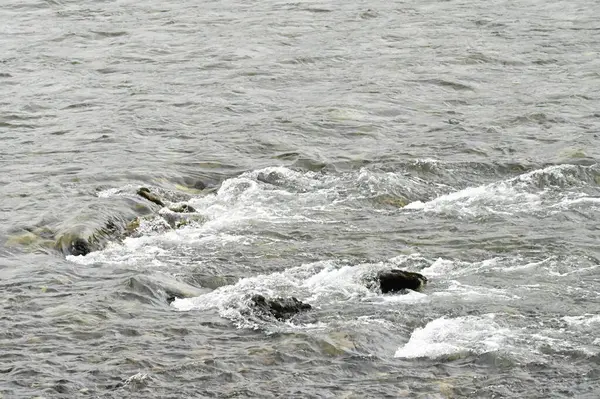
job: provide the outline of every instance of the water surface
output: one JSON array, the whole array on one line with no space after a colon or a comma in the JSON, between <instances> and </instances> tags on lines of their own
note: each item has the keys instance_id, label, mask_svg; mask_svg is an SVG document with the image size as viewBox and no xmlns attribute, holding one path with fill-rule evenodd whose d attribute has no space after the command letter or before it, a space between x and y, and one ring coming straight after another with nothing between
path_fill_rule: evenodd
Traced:
<instances>
[{"instance_id":1,"label":"water surface","mask_svg":"<svg viewBox=\"0 0 600 399\"><path fill-rule=\"evenodd\" d=\"M371 2L313 1L25 1L8 0L0 10L0 302L0 397L274 397L365 398L397 397L596 398L599 393L600 258L598 220L600 213L600 71L600 4L595 1L505 1L493 4L470 1ZM84 256L66 256L54 247L58 236L94 234L111 220L123 224L142 214L146 218L130 238L108 237L98 250ZM293 295L314 308L286 323L256 318L248 309L248 295ZM385 296L364 283L378 271L392 268L422 272L431 282L423 292ZM174 230L163 224L167 211L135 195L145 185L171 203L186 202L196 209L193 222ZM186 296L168 304L172 291Z\"/></svg>"}]
</instances>

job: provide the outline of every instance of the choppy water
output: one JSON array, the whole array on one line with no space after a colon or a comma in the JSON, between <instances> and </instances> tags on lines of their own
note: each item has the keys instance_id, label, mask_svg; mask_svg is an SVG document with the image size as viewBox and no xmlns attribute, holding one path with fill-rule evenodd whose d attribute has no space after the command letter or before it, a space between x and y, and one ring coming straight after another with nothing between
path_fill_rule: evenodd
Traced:
<instances>
[{"instance_id":1,"label":"choppy water","mask_svg":"<svg viewBox=\"0 0 600 399\"><path fill-rule=\"evenodd\" d=\"M59 1L7 0L0 11L0 397L127 397L152 398L217 397L364 398L396 397L597 398L600 394L600 229L600 145L600 4L596 1L357 1ZM88 236L109 221L125 222L145 213L145 221L128 239L109 238L100 249L85 256L66 256L54 247L61 234ZM286 323L262 320L249 313L247 298L252 294L295 296L314 308ZM419 271L431 280L424 292L385 296L365 285L366 278L390 267ZM171 203L185 201L197 210L192 222L176 230L166 227L160 214L170 213L134 195L138 187L147 186ZM187 296L169 304L167 298L173 291Z\"/></svg>"}]
</instances>

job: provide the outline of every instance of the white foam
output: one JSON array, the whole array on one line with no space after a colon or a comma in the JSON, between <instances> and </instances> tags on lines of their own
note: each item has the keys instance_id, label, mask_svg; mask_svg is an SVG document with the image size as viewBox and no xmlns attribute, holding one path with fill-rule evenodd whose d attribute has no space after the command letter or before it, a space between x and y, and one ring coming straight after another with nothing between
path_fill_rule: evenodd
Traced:
<instances>
[{"instance_id":1,"label":"white foam","mask_svg":"<svg viewBox=\"0 0 600 399\"><path fill-rule=\"evenodd\" d=\"M233 285L221 287L209 293L192 298L177 299L171 305L178 310L183 311L216 309L220 315L235 322L238 326L256 328L256 323L244 316L249 304L245 302L251 294L260 294L268 296L293 296L313 306L326 306L333 303L362 301L376 303L417 303L427 300L427 294L411 292L405 295L391 296L383 296L376 291L367 287L366 280L375 276L377 272L390 266L386 263L363 264L352 266L340 266L334 261L322 261L288 269L281 272L244 278Z\"/></svg>"},{"instance_id":2,"label":"white foam","mask_svg":"<svg viewBox=\"0 0 600 399\"><path fill-rule=\"evenodd\" d=\"M479 354L499 350L509 334L510 330L500 327L494 320L494 314L489 314L481 317L469 316L448 319L444 317L432 321L422 328L418 328L412 333L408 343L398 349L394 357L405 358L413 358L426 357L433 358L465 352L475 353Z\"/></svg>"},{"instance_id":3,"label":"white foam","mask_svg":"<svg viewBox=\"0 0 600 399\"><path fill-rule=\"evenodd\" d=\"M439 258L428 267L425 268L420 272L427 277L430 277L443 275L447 275L455 270L456 264L454 261L447 260Z\"/></svg>"},{"instance_id":4,"label":"white foam","mask_svg":"<svg viewBox=\"0 0 600 399\"><path fill-rule=\"evenodd\" d=\"M440 258L436 259L431 265L422 269L421 273L427 277L431 277L435 278L442 277L454 277L464 275L469 275L474 274L482 270L502 270L506 267L504 263L511 260L499 257L493 257L495 258L486 259L476 262L469 262L457 260L452 260Z\"/></svg>"},{"instance_id":5,"label":"white foam","mask_svg":"<svg viewBox=\"0 0 600 399\"><path fill-rule=\"evenodd\" d=\"M564 316L563 318L569 325L573 326L577 326L590 327L593 325L600 324L600 315L585 314L581 316Z\"/></svg>"},{"instance_id":6,"label":"white foam","mask_svg":"<svg viewBox=\"0 0 600 399\"><path fill-rule=\"evenodd\" d=\"M355 266L346 266L339 268L331 266L310 277L303 282L303 286L313 294L307 300L317 302L323 297L337 296L347 299L355 299L373 294L360 280L362 275L365 271L365 267Z\"/></svg>"},{"instance_id":7,"label":"white foam","mask_svg":"<svg viewBox=\"0 0 600 399\"><path fill-rule=\"evenodd\" d=\"M117 188L111 188L99 191L96 195L100 198L108 198L118 196L124 196L129 195L136 190L136 186L129 184L125 185L125 186Z\"/></svg>"},{"instance_id":8,"label":"white foam","mask_svg":"<svg viewBox=\"0 0 600 399\"><path fill-rule=\"evenodd\" d=\"M452 280L446 290L433 293L430 296L437 297L450 297L455 299L459 299L467 301L479 301L483 299L487 299L494 298L494 300L513 300L520 299L520 297L516 295L507 293L508 290L491 288L488 287L474 286L463 284L455 280Z\"/></svg>"},{"instance_id":9,"label":"white foam","mask_svg":"<svg viewBox=\"0 0 600 399\"><path fill-rule=\"evenodd\" d=\"M532 208L536 209L540 208L541 202L540 196L537 194L521 192L503 182L476 187L468 188L438 197L428 202L415 201L406 205L404 209L421 210L428 212L444 213L451 212L459 212L471 216L494 213L499 214L509 214L515 211L524 211Z\"/></svg>"},{"instance_id":10,"label":"white foam","mask_svg":"<svg viewBox=\"0 0 600 399\"><path fill-rule=\"evenodd\" d=\"M257 324L244 316L243 312L248 309L249 304L245 302L251 294L260 294L270 296L295 296L302 299L307 296L302 283L310 276L322 269L330 266L332 262L318 262L286 270L287 271L241 279L235 284L221 287L209 293L192 298L177 299L170 305L178 310L183 311L217 309L220 315L233 321L241 328L258 328Z\"/></svg>"},{"instance_id":11,"label":"white foam","mask_svg":"<svg viewBox=\"0 0 600 399\"><path fill-rule=\"evenodd\" d=\"M551 258L548 258L543 260L534 262L528 262L524 264L519 264L512 266L508 266L500 269L504 272L510 272L519 271L537 268L538 267L548 262Z\"/></svg>"},{"instance_id":12,"label":"white foam","mask_svg":"<svg viewBox=\"0 0 600 399\"><path fill-rule=\"evenodd\" d=\"M74 263L82 265L90 265L98 263L105 263L127 265L132 266L141 265L144 267L153 267L164 266L164 263L155 258L158 256L165 255L167 251L155 245L145 245L150 239L147 237L141 237L137 239L129 238L124 241L124 244L113 243L109 243L104 250L92 252L84 256L75 256L69 255L65 258Z\"/></svg>"},{"instance_id":13,"label":"white foam","mask_svg":"<svg viewBox=\"0 0 600 399\"><path fill-rule=\"evenodd\" d=\"M139 372L129 377L124 381L123 386L134 385L145 383L147 379L148 380L151 379L149 375L150 374Z\"/></svg>"},{"instance_id":14,"label":"white foam","mask_svg":"<svg viewBox=\"0 0 600 399\"><path fill-rule=\"evenodd\" d=\"M562 183L582 184L575 178L564 173L576 169L575 165L556 165L530 172L513 178L476 187L469 187L462 190L442 195L427 202L417 201L408 204L405 209L419 210L427 212L444 213L451 213L456 212L468 216L474 216L494 214L512 214L516 212L530 212L553 207L579 203L583 201L595 202L599 199L572 198L573 193L569 194L566 198L560 199L558 204L547 203L547 194L553 187L553 178L556 182L556 186ZM536 180L542 179L542 183Z\"/></svg>"},{"instance_id":15,"label":"white foam","mask_svg":"<svg viewBox=\"0 0 600 399\"><path fill-rule=\"evenodd\" d=\"M424 293L415 291L408 291L407 293L400 295L391 295L377 296L373 298L366 298L362 301L368 300L373 303L378 303L382 305L387 305L391 303L413 304L429 302L430 296Z\"/></svg>"},{"instance_id":16,"label":"white foam","mask_svg":"<svg viewBox=\"0 0 600 399\"><path fill-rule=\"evenodd\" d=\"M562 201L552 206L556 208L568 208L573 205L588 204L596 204L600 203L600 198L596 197L590 197L584 194L580 193L567 193L563 195Z\"/></svg>"}]
</instances>

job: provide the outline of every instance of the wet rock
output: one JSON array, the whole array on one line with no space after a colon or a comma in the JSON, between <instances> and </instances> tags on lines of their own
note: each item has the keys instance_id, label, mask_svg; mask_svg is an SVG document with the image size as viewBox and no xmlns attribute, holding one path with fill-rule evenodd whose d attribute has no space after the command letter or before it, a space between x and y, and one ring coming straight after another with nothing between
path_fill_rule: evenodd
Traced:
<instances>
[{"instance_id":1,"label":"wet rock","mask_svg":"<svg viewBox=\"0 0 600 399\"><path fill-rule=\"evenodd\" d=\"M263 296L258 294L252 296L250 300L251 302L251 307L254 308L255 312L265 315L269 315L281 321L287 320L299 313L311 309L311 305L302 302L294 297L284 298L279 297L273 298L266 298Z\"/></svg>"},{"instance_id":2,"label":"wet rock","mask_svg":"<svg viewBox=\"0 0 600 399\"><path fill-rule=\"evenodd\" d=\"M177 229L187 225L193 220L184 216L180 213L166 212L162 212L159 214L166 223L171 229Z\"/></svg>"},{"instance_id":3,"label":"wet rock","mask_svg":"<svg viewBox=\"0 0 600 399\"><path fill-rule=\"evenodd\" d=\"M81 238L76 238L76 239L72 241L69 247L69 253L72 255L77 256L82 255L84 256L91 252L92 250L88 241Z\"/></svg>"},{"instance_id":4,"label":"wet rock","mask_svg":"<svg viewBox=\"0 0 600 399\"><path fill-rule=\"evenodd\" d=\"M284 180L284 178L280 173L273 171L268 173L263 172L259 172L256 178L257 181L269 184L276 185L280 185Z\"/></svg>"},{"instance_id":5,"label":"wet rock","mask_svg":"<svg viewBox=\"0 0 600 399\"><path fill-rule=\"evenodd\" d=\"M178 222L181 220L178 214L173 213L169 212L163 212L165 213L160 213L160 215L168 225L169 227L173 229L177 227Z\"/></svg>"},{"instance_id":6,"label":"wet rock","mask_svg":"<svg viewBox=\"0 0 600 399\"><path fill-rule=\"evenodd\" d=\"M397 292L409 289L410 290L420 291L427 282L427 278L419 273L400 270L396 269L391 269L393 270L384 271L377 273L377 279L382 293Z\"/></svg>"},{"instance_id":7,"label":"wet rock","mask_svg":"<svg viewBox=\"0 0 600 399\"><path fill-rule=\"evenodd\" d=\"M196 211L193 207L187 204L177 204L179 205L174 205L169 207L169 210L176 213L195 213Z\"/></svg>"},{"instance_id":8,"label":"wet rock","mask_svg":"<svg viewBox=\"0 0 600 399\"><path fill-rule=\"evenodd\" d=\"M152 193L151 193L149 189L145 187L141 187L141 188L137 190L137 195L141 196L149 201L154 203L160 206L164 207L165 205L161 199L156 195Z\"/></svg>"}]
</instances>

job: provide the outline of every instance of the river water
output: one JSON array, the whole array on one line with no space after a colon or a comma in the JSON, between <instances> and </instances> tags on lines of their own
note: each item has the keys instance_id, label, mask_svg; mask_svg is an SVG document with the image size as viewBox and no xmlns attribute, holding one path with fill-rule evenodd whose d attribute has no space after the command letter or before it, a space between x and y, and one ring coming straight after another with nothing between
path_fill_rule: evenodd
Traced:
<instances>
[{"instance_id":1,"label":"river water","mask_svg":"<svg viewBox=\"0 0 600 399\"><path fill-rule=\"evenodd\" d=\"M417 1L311 1L5 0L0 13L0 398L189 398L193 397L328 398L597 398L600 394L600 259L598 219L600 215L600 4L597 0ZM393 268L420 272L430 279L425 290L404 295L381 294L364 282L377 271ZM286 322L262 319L249 312L247 296L295 296L314 308ZM139 215L145 218L130 236L108 236L86 257L61 252L60 237L91 237L111 220L123 224ZM135 195L144 185L170 203L186 202L196 210L190 223L173 230L162 219L169 211ZM166 300L173 291L184 298Z\"/></svg>"}]
</instances>

